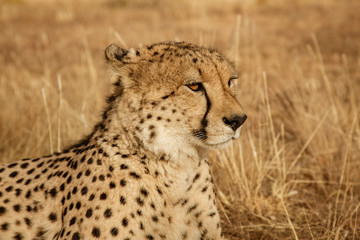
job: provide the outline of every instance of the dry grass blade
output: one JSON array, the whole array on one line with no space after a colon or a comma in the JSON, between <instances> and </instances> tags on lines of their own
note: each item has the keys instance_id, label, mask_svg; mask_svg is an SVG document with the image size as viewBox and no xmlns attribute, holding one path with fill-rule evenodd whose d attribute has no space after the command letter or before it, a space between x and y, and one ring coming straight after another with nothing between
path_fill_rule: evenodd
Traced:
<instances>
[{"instance_id":1,"label":"dry grass blade","mask_svg":"<svg viewBox=\"0 0 360 240\"><path fill-rule=\"evenodd\" d=\"M358 115L356 114L353 120L353 122L350 131L347 144L346 143L346 148L343 160L343 164L341 168L341 173L339 182L339 186L336 197L335 204L335 210L334 212L332 230L334 231L337 222L337 215L339 202L340 194L342 194L342 192L341 187L342 187L345 175L345 171L348 161L349 154L351 150L352 144L353 134L356 124L358 124ZM341 212L344 210L344 207L342 207Z\"/></svg>"},{"instance_id":2,"label":"dry grass blade","mask_svg":"<svg viewBox=\"0 0 360 240\"><path fill-rule=\"evenodd\" d=\"M124 40L121 36L117 31L113 30L113 33L115 37L120 44L120 46L125 47L123 48L128 48L128 46Z\"/></svg>"},{"instance_id":3,"label":"dry grass blade","mask_svg":"<svg viewBox=\"0 0 360 240\"><path fill-rule=\"evenodd\" d=\"M50 151L51 155L54 151L53 151L52 134L52 129L51 125L50 114L49 112L47 100L45 90L44 88L41 89L44 105L47 120L48 128L49 139Z\"/></svg>"},{"instance_id":4,"label":"dry grass blade","mask_svg":"<svg viewBox=\"0 0 360 240\"><path fill-rule=\"evenodd\" d=\"M235 63L238 64L239 64L239 59L240 55L239 53L240 43L241 21L241 15L238 15L236 18L236 23L235 40L235 48L234 55Z\"/></svg>"},{"instance_id":5,"label":"dry grass blade","mask_svg":"<svg viewBox=\"0 0 360 240\"><path fill-rule=\"evenodd\" d=\"M58 83L58 87L59 93L58 91L59 97L58 113L58 117L57 136L57 151L60 152L61 150L61 118L62 100L62 87L61 78L59 74L57 77Z\"/></svg>"},{"instance_id":6,"label":"dry grass blade","mask_svg":"<svg viewBox=\"0 0 360 240\"><path fill-rule=\"evenodd\" d=\"M286 214L287 220L289 224L290 225L292 230L294 234L295 239L297 240L299 239L297 235L296 231L293 224L291 220L288 212L282 197L280 197L280 200Z\"/></svg>"},{"instance_id":7,"label":"dry grass blade","mask_svg":"<svg viewBox=\"0 0 360 240\"><path fill-rule=\"evenodd\" d=\"M321 127L324 123L328 116L330 112L330 110L328 110L324 115L314 130L305 143L302 147L298 154L297 154L295 158L291 164L288 168L288 172L292 172L291 171L294 167L305 151L306 149L309 145Z\"/></svg>"}]
</instances>

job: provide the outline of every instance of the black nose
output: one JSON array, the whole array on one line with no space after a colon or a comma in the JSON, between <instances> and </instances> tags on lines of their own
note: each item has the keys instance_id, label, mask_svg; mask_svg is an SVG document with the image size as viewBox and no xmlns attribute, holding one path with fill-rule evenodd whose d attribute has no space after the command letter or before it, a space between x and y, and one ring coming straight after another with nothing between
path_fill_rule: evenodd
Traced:
<instances>
[{"instance_id":1,"label":"black nose","mask_svg":"<svg viewBox=\"0 0 360 240\"><path fill-rule=\"evenodd\" d=\"M228 125L235 131L246 121L247 117L245 114L242 116L237 115L231 116L230 120L226 117L223 117L223 122L227 125Z\"/></svg>"}]
</instances>

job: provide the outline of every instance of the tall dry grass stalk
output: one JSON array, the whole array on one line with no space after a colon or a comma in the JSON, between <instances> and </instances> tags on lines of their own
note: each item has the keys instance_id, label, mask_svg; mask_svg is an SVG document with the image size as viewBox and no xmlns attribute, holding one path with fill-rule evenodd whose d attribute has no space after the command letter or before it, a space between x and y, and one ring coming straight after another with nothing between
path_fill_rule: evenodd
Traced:
<instances>
[{"instance_id":1,"label":"tall dry grass stalk","mask_svg":"<svg viewBox=\"0 0 360 240\"><path fill-rule=\"evenodd\" d=\"M62 86L61 79L60 75L57 75L58 85L59 104L58 107L58 116L57 133L57 152L60 152L61 150L61 119L62 101Z\"/></svg>"},{"instance_id":2,"label":"tall dry grass stalk","mask_svg":"<svg viewBox=\"0 0 360 240\"><path fill-rule=\"evenodd\" d=\"M133 47L161 40L178 39L219 47L237 63L240 75L239 99L249 117L242 130L242 137L227 149L209 153L218 194L218 204L222 217L225 234L230 239L360 239L358 215L360 210L360 123L359 119L360 89L360 60L358 41L360 34L360 18L356 10L360 5L352 0L348 5L331 0L322 3L300 0L289 3L285 1L248 1L242 4L235 0L219 1L111 1L60 2L52 3L3 1L0 11L0 104L0 159L4 162L26 157L34 157L47 154L73 143L87 133L99 118L109 86L102 50L113 41L124 47Z\"/></svg>"}]
</instances>

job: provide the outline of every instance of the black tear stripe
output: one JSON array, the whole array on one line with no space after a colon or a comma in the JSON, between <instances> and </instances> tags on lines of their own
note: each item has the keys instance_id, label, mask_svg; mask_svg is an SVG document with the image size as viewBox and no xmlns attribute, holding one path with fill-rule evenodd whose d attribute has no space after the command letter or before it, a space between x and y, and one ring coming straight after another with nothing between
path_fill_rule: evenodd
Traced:
<instances>
[{"instance_id":1,"label":"black tear stripe","mask_svg":"<svg viewBox=\"0 0 360 240\"><path fill-rule=\"evenodd\" d=\"M211 107L211 103L206 91L206 90L202 84L202 86L201 91L203 92L206 98L207 104L207 108L203 118L201 121L202 128L198 131L194 133L194 135L202 140L206 140L207 138L207 133L205 128L207 127L208 123L207 119L206 119ZM221 76L219 72L218 68L215 62L209 57L209 59L214 66L218 75L218 76L221 81ZM200 68L198 70L201 77L202 73L202 72ZM222 85L222 86L225 91L223 84Z\"/></svg>"},{"instance_id":2,"label":"black tear stripe","mask_svg":"<svg viewBox=\"0 0 360 240\"><path fill-rule=\"evenodd\" d=\"M201 126L202 126L200 130L194 133L194 135L198 137L202 140L206 140L207 138L207 133L205 128L206 128L208 124L207 117L207 116L209 112L211 107L211 103L206 91L206 89L202 86L201 90L204 94L206 99L207 104L207 108L205 113L201 121Z\"/></svg>"},{"instance_id":3,"label":"black tear stripe","mask_svg":"<svg viewBox=\"0 0 360 240\"><path fill-rule=\"evenodd\" d=\"M206 111L202 120L201 121L202 127L205 131L206 126L207 128L208 122L206 118L208 114L211 107L211 103L206 91L204 87L201 88L203 89L201 89L204 94L206 98L207 103L207 107Z\"/></svg>"}]
</instances>

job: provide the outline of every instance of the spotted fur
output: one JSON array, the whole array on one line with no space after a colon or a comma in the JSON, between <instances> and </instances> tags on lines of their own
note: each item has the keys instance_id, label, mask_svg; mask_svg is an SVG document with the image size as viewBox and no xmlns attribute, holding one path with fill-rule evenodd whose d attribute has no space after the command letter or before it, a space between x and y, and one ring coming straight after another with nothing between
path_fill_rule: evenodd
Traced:
<instances>
[{"instance_id":1,"label":"spotted fur","mask_svg":"<svg viewBox=\"0 0 360 240\"><path fill-rule=\"evenodd\" d=\"M0 240L14 239L18 240L65 239L77 240L82 239L166 239L170 240L191 239L223 239L221 231L219 214L216 208L214 186L208 163L205 157L206 149L223 147L239 136L241 126L246 118L235 96L235 82L238 76L231 63L216 51L186 43L165 42L137 49L124 50L115 45L110 45L105 52L105 57L113 72L114 86L113 93L107 100L108 106L104 112L102 120L95 126L93 132L81 141L60 153L40 158L22 160L0 166Z\"/></svg>"}]
</instances>

